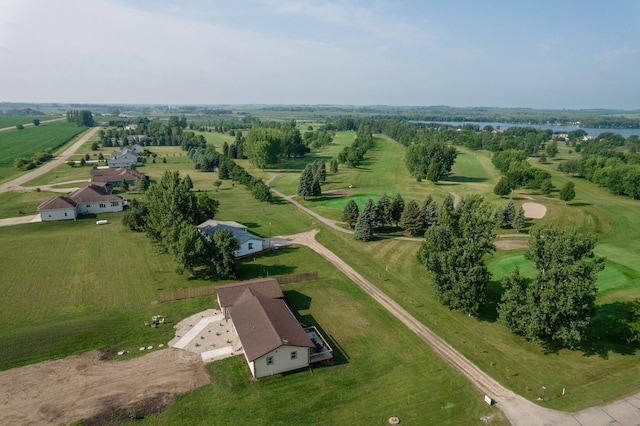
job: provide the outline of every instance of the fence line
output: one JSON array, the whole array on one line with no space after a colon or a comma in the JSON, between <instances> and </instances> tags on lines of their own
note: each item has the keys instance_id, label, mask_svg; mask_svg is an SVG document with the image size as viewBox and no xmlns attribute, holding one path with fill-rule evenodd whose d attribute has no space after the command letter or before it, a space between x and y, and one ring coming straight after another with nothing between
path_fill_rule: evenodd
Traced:
<instances>
[{"instance_id":1,"label":"fence line","mask_svg":"<svg viewBox=\"0 0 640 426\"><path fill-rule=\"evenodd\" d=\"M212 295L216 294L216 285L210 285L210 286L187 288L171 291L165 291L159 294L160 302L165 302L192 298ZM311 272L271 277L276 279L280 285L308 281L313 281L318 279L318 273L317 271Z\"/></svg>"}]
</instances>

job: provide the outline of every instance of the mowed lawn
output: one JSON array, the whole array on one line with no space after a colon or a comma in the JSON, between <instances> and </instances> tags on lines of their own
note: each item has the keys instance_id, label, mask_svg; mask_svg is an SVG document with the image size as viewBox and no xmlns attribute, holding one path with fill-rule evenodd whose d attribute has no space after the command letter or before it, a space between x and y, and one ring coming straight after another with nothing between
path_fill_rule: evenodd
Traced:
<instances>
[{"instance_id":1,"label":"mowed lawn","mask_svg":"<svg viewBox=\"0 0 640 426\"><path fill-rule=\"evenodd\" d=\"M310 260L320 271L319 281L282 286L286 301L302 323L317 325L336 350L336 365L313 365L313 371L302 371L252 382L243 357L236 357L211 364L209 368L213 380L210 385L181 396L163 413L147 417L142 423L151 425L180 424L206 425L213 424L245 425L304 424L348 424L359 425L386 424L390 416L397 416L405 424L422 424L461 425L482 424L480 417L493 416L491 424L508 424L499 410L484 403L482 394L437 356L418 338L349 280L342 276L315 254Z\"/></svg>"},{"instance_id":2,"label":"mowed lawn","mask_svg":"<svg viewBox=\"0 0 640 426\"><path fill-rule=\"evenodd\" d=\"M10 177L20 172L12 166L16 158L31 158L36 152L43 151L50 148L58 148L86 129L73 123L63 122L56 122L44 125L28 127L21 131L15 130L0 132L0 181L6 180Z\"/></svg>"}]
</instances>

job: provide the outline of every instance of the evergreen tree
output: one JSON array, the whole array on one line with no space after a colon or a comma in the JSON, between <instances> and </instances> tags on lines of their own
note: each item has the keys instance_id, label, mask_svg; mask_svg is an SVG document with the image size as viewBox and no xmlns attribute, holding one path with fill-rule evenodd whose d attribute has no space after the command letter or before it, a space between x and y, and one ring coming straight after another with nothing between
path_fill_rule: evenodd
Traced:
<instances>
[{"instance_id":1,"label":"evergreen tree","mask_svg":"<svg viewBox=\"0 0 640 426\"><path fill-rule=\"evenodd\" d=\"M311 195L315 197L318 197L322 195L322 193L319 174L313 179L311 191Z\"/></svg>"},{"instance_id":2,"label":"evergreen tree","mask_svg":"<svg viewBox=\"0 0 640 426\"><path fill-rule=\"evenodd\" d=\"M129 204L129 208L124 212L123 221L123 225L129 228L130 230L138 232L143 232L145 229L148 213L148 209L146 204L140 202L134 198Z\"/></svg>"},{"instance_id":3,"label":"evergreen tree","mask_svg":"<svg viewBox=\"0 0 640 426\"><path fill-rule=\"evenodd\" d=\"M394 198L391 204L391 218L397 227L400 220L405 207L404 201L401 195L398 192Z\"/></svg>"},{"instance_id":4,"label":"evergreen tree","mask_svg":"<svg viewBox=\"0 0 640 426\"><path fill-rule=\"evenodd\" d=\"M564 185L559 194L559 198L566 203L574 199L576 195L575 190L575 185L571 180Z\"/></svg>"},{"instance_id":5,"label":"evergreen tree","mask_svg":"<svg viewBox=\"0 0 640 426\"><path fill-rule=\"evenodd\" d=\"M335 158L333 158L330 162L330 170L332 174L338 173L338 160Z\"/></svg>"},{"instance_id":6,"label":"evergreen tree","mask_svg":"<svg viewBox=\"0 0 640 426\"><path fill-rule=\"evenodd\" d=\"M375 211L375 223L379 226L383 227L392 222L391 209L391 203L386 193L383 194L378 201Z\"/></svg>"},{"instance_id":7,"label":"evergreen tree","mask_svg":"<svg viewBox=\"0 0 640 426\"><path fill-rule=\"evenodd\" d=\"M515 206L513 200L509 200L509 202L504 206L503 211L503 219L502 223L505 228L509 227L513 227L513 224L516 217L516 213Z\"/></svg>"},{"instance_id":8,"label":"evergreen tree","mask_svg":"<svg viewBox=\"0 0 640 426\"><path fill-rule=\"evenodd\" d=\"M541 193L545 194L546 195L550 195L553 189L553 186L550 179L545 179L541 184L540 189Z\"/></svg>"},{"instance_id":9,"label":"evergreen tree","mask_svg":"<svg viewBox=\"0 0 640 426\"><path fill-rule=\"evenodd\" d=\"M313 187L313 175L311 166L307 165L303 171L300 177L299 182L297 189L297 194L304 197L303 198L305 201L308 196L312 195Z\"/></svg>"},{"instance_id":10,"label":"evergreen tree","mask_svg":"<svg viewBox=\"0 0 640 426\"><path fill-rule=\"evenodd\" d=\"M347 203L343 211L342 217L342 221L348 224L349 228L353 229L354 225L357 221L359 216L359 209L357 205L353 199L350 199Z\"/></svg>"},{"instance_id":11,"label":"evergreen tree","mask_svg":"<svg viewBox=\"0 0 640 426\"><path fill-rule=\"evenodd\" d=\"M228 180L230 177L229 173L229 169L226 161L222 161L219 165L218 170L219 178L222 180Z\"/></svg>"},{"instance_id":12,"label":"evergreen tree","mask_svg":"<svg viewBox=\"0 0 640 426\"><path fill-rule=\"evenodd\" d=\"M225 141L222 148L223 148L223 156L225 157L229 157L229 144Z\"/></svg>"},{"instance_id":13,"label":"evergreen tree","mask_svg":"<svg viewBox=\"0 0 640 426\"><path fill-rule=\"evenodd\" d=\"M184 179L184 182L186 186L189 190L193 189L194 186L192 180L188 174L187 174Z\"/></svg>"},{"instance_id":14,"label":"evergreen tree","mask_svg":"<svg viewBox=\"0 0 640 426\"><path fill-rule=\"evenodd\" d=\"M373 237L374 224L375 216L373 200L369 198L364 208L360 213L357 220L354 231L354 239L361 241L370 241Z\"/></svg>"},{"instance_id":15,"label":"evergreen tree","mask_svg":"<svg viewBox=\"0 0 640 426\"><path fill-rule=\"evenodd\" d=\"M126 192L129 191L129 185L128 183L124 178L121 182L120 186L122 189L122 190Z\"/></svg>"},{"instance_id":16,"label":"evergreen tree","mask_svg":"<svg viewBox=\"0 0 640 426\"><path fill-rule=\"evenodd\" d=\"M518 212L513 223L513 228L517 230L518 232L522 230L526 226L526 222L525 213L523 207L521 206L518 210Z\"/></svg>"},{"instance_id":17,"label":"evergreen tree","mask_svg":"<svg viewBox=\"0 0 640 426\"><path fill-rule=\"evenodd\" d=\"M323 160L320 164L320 167L318 173L320 174L318 174L320 182L326 182L326 165L324 161Z\"/></svg>"},{"instance_id":18,"label":"evergreen tree","mask_svg":"<svg viewBox=\"0 0 640 426\"><path fill-rule=\"evenodd\" d=\"M267 202L271 202L272 198L272 194L268 186L261 180L258 180L253 186L252 190L252 194L256 200ZM214 184L215 186L215 181Z\"/></svg>"},{"instance_id":19,"label":"evergreen tree","mask_svg":"<svg viewBox=\"0 0 640 426\"><path fill-rule=\"evenodd\" d=\"M429 195L422 205L421 211L423 223L423 227L425 230L432 226L437 225L438 211L438 205L433 199L431 195Z\"/></svg>"},{"instance_id":20,"label":"evergreen tree","mask_svg":"<svg viewBox=\"0 0 640 426\"><path fill-rule=\"evenodd\" d=\"M418 236L423 229L423 218L419 206L415 200L411 200L406 206L402 213L400 221L400 225L405 231L409 232L413 236Z\"/></svg>"}]
</instances>

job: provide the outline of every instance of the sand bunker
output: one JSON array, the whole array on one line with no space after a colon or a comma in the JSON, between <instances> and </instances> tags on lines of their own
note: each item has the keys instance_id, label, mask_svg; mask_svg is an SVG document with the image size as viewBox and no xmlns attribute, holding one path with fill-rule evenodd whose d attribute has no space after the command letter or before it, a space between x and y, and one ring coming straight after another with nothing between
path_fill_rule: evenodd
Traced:
<instances>
[{"instance_id":1,"label":"sand bunker","mask_svg":"<svg viewBox=\"0 0 640 426\"><path fill-rule=\"evenodd\" d=\"M526 218L535 219L540 219L544 217L546 213L547 209L544 205L537 203L527 202L522 204Z\"/></svg>"},{"instance_id":2,"label":"sand bunker","mask_svg":"<svg viewBox=\"0 0 640 426\"><path fill-rule=\"evenodd\" d=\"M528 246L528 240L503 240L499 241L495 241L494 244L498 249L505 250L512 250L516 249L525 248Z\"/></svg>"}]
</instances>

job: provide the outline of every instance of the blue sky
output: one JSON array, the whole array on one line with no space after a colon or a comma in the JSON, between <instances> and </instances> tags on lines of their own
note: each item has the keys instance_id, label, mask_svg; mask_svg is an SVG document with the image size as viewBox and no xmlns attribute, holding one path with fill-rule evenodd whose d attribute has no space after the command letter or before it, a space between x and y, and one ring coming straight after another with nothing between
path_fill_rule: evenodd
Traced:
<instances>
[{"instance_id":1,"label":"blue sky","mask_svg":"<svg viewBox=\"0 0 640 426\"><path fill-rule=\"evenodd\" d=\"M208 1L198 0L0 0L0 101L37 102L203 104L250 104L440 105L551 108L640 108L640 2L636 1L449 1L263 0Z\"/></svg>"}]
</instances>

